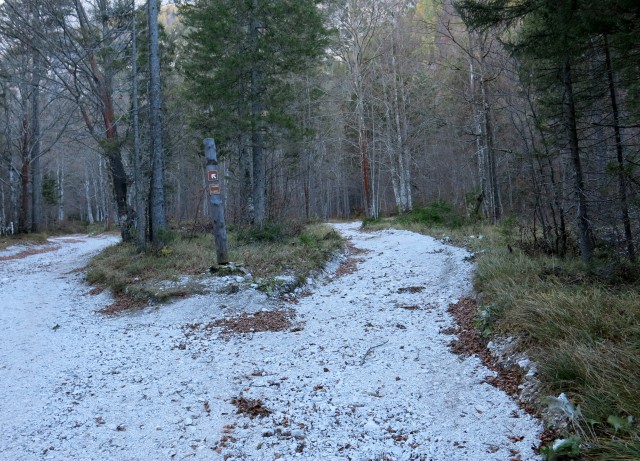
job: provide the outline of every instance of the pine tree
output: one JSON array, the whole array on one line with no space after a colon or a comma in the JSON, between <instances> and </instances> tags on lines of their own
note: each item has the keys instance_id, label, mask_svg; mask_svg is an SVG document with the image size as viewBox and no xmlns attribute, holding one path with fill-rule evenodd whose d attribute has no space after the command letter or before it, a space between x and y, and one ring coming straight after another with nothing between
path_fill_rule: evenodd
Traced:
<instances>
[{"instance_id":1,"label":"pine tree","mask_svg":"<svg viewBox=\"0 0 640 461\"><path fill-rule=\"evenodd\" d=\"M287 110L292 97L289 77L308 69L323 55L327 42L328 33L323 23L323 16L318 0L199 0L192 4L184 6L181 10L187 30L182 68L189 83L189 96L203 108L198 121L200 127L218 140L222 153L232 141L241 144L240 152L247 152L244 146L251 145L251 161L240 159L247 169L241 175L251 181L252 194L245 192L254 225L263 226L266 215L265 147L296 124Z\"/></svg>"}]
</instances>

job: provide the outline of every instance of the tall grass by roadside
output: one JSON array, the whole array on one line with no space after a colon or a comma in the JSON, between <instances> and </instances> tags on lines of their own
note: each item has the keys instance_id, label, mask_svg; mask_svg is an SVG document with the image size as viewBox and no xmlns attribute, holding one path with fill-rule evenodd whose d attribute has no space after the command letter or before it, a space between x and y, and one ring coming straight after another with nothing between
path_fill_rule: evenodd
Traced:
<instances>
[{"instance_id":1,"label":"tall grass by roadside","mask_svg":"<svg viewBox=\"0 0 640 461\"><path fill-rule=\"evenodd\" d=\"M133 244L121 243L105 250L89 263L86 279L91 283L111 290L114 295L131 297L134 306L149 300L162 301L199 292L203 286L190 279L201 277L208 277L210 268L216 264L212 234L187 234L172 233L169 244L158 252L138 253ZM238 265L242 265L257 278L267 278L286 273L302 280L311 272L322 267L343 242L340 237L331 227L320 224L308 225L268 225L261 229L236 229L230 232L228 237L231 260ZM176 284L170 288L157 289L157 282L183 280L185 275L192 276L183 283Z\"/></svg>"},{"instance_id":2,"label":"tall grass by roadside","mask_svg":"<svg viewBox=\"0 0 640 461\"><path fill-rule=\"evenodd\" d=\"M640 267L623 262L600 261L587 266L575 260L564 260L541 256L528 256L517 250L512 253L497 248L478 259L476 288L483 293L484 327L505 334L516 334L522 338L531 358L538 363L539 376L548 395L556 395L564 391L580 409L581 417L576 423L586 448L584 456L591 459L625 460L640 459L639 429L636 420L640 415L640 282L631 274L640 274ZM626 280L619 277L620 265L629 270Z\"/></svg>"},{"instance_id":3,"label":"tall grass by roadside","mask_svg":"<svg viewBox=\"0 0 640 461\"><path fill-rule=\"evenodd\" d=\"M558 451L548 448L545 452L549 460L580 459L616 461L640 460L640 316L640 267L613 255L604 255L589 265L585 265L576 258L561 259L531 252L532 244L517 239L514 220L508 220L500 227L460 223L454 219L455 226L447 226L441 218L432 219L433 212L443 209L439 206L427 212L415 212L401 217L366 223L367 228L400 227L432 235L476 251L477 266L475 287L479 294L481 312L478 316L478 327L488 338L494 335L519 336L521 346L536 363L543 387L539 405L544 406L545 396L557 396L564 391L576 409L576 419L567 427L565 436L576 443L558 444ZM580 454L570 454L579 447Z\"/></svg>"}]
</instances>

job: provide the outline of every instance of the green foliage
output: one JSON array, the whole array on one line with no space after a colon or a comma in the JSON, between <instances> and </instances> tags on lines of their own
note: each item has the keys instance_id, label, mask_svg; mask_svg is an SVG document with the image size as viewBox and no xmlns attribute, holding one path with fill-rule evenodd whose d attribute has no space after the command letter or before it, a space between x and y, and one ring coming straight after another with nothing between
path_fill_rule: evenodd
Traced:
<instances>
[{"instance_id":1,"label":"green foliage","mask_svg":"<svg viewBox=\"0 0 640 461\"><path fill-rule=\"evenodd\" d=\"M180 10L183 21L188 31L185 38L184 59L179 63L188 83L187 96L204 108L203 117L195 122L202 127L214 127L221 142L240 133L247 133L260 122L286 129L296 125L287 110L292 96L289 77L311 67L325 51L328 41L328 32L323 25L324 20L315 0L262 0L258 2L227 0L200 0L182 6ZM249 105L258 101L266 108L260 115L260 120L251 120ZM251 34L251 23L260 25L257 35Z\"/></svg>"},{"instance_id":2,"label":"green foliage","mask_svg":"<svg viewBox=\"0 0 640 461\"><path fill-rule=\"evenodd\" d=\"M413 223L428 226L442 226L450 228L459 228L464 224L465 220L464 216L460 213L449 203L443 201L439 201L422 208L418 208L407 214L399 216L397 219L400 223Z\"/></svg>"},{"instance_id":3,"label":"green foliage","mask_svg":"<svg viewBox=\"0 0 640 461\"><path fill-rule=\"evenodd\" d=\"M607 418L607 422L614 428L615 432L624 432L629 430L632 426L634 419L631 415L624 418L615 415L611 415Z\"/></svg>"},{"instance_id":4,"label":"green foliage","mask_svg":"<svg viewBox=\"0 0 640 461\"><path fill-rule=\"evenodd\" d=\"M57 188L57 179L48 172L44 174L42 182L42 194L45 204L50 205L54 205L58 203Z\"/></svg>"},{"instance_id":5,"label":"green foliage","mask_svg":"<svg viewBox=\"0 0 640 461\"><path fill-rule=\"evenodd\" d=\"M579 437L573 436L568 438L555 440L552 444L542 447L540 451L546 458L547 461L555 461L573 459L577 458L581 452L580 445L581 441Z\"/></svg>"},{"instance_id":6,"label":"green foliage","mask_svg":"<svg viewBox=\"0 0 640 461\"><path fill-rule=\"evenodd\" d=\"M514 236L518 225L518 218L512 215L503 218L500 222L497 229L498 231L504 238L507 243L513 243Z\"/></svg>"}]
</instances>

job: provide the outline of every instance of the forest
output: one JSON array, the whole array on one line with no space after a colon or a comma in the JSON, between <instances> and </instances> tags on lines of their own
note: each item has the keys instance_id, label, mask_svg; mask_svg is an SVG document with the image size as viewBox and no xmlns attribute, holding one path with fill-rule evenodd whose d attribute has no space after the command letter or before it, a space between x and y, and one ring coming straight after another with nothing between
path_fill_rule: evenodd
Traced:
<instances>
[{"instance_id":1,"label":"forest","mask_svg":"<svg viewBox=\"0 0 640 461\"><path fill-rule=\"evenodd\" d=\"M334 229L341 228L364 246L369 237L384 240L400 275L408 260L416 286L387 289L393 296L426 289L429 277L445 283L452 274L424 262L445 252L438 244L461 246L458 266L473 265L473 297L448 307L466 306L466 320L482 351L508 337L531 366L526 372L510 363L511 394L522 398L528 391L511 378L538 380L532 399L536 416L561 411L560 420L546 420L538 451L550 460L573 459L640 460L640 360L639 257L640 225L640 3L636 0L179 0L0 0L0 234L33 237L42 233L117 230L124 243L110 247L88 263L85 281L96 285L91 295L110 288L118 314L200 292L173 285L165 300L151 297L152 282L222 277L211 261L212 194L221 193L234 261L251 269L244 285L273 294L277 278L286 273L302 285L346 244ZM371 296L374 277L357 276L359 259L345 256L361 288L344 287L345 294ZM408 230L437 237L411 247L375 230L393 226L408 240ZM215 139L218 159L214 188L205 168L204 139ZM330 308L352 309L355 323L341 335L348 337L361 327L362 304L339 300ZM408 318L433 306L388 305ZM236 277L227 291L197 302L209 303L241 291ZM407 326L395 324L387 339L402 340ZM387 280L387 262L377 262L378 278ZM372 341L359 366L364 364L371 350L387 343ZM16 277L14 292L32 292ZM382 259L383 250L358 252ZM91 317L99 332L106 326ZM419 328L438 326L425 320ZM99 238L121 240L107 233Z\"/></svg>"},{"instance_id":2,"label":"forest","mask_svg":"<svg viewBox=\"0 0 640 461\"><path fill-rule=\"evenodd\" d=\"M207 223L209 214L202 141L212 136L217 142L228 223L257 226L284 220L371 219L405 213L431 203L447 203L471 221L517 223L521 236L549 255L579 254L587 262L599 248L635 259L639 232L640 60L638 36L640 6L634 0L590 2L475 0L200 0L171 3L98 0L6 0L0 7L0 228L3 233L25 233L77 223L118 225L124 239L162 245L163 229L187 223Z\"/></svg>"}]
</instances>

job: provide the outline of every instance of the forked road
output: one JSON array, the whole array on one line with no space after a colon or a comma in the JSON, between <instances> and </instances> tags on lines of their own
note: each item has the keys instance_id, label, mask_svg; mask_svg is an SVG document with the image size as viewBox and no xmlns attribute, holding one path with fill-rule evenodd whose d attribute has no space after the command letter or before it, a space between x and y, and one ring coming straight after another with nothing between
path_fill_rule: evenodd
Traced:
<instances>
[{"instance_id":1,"label":"forked road","mask_svg":"<svg viewBox=\"0 0 640 461\"><path fill-rule=\"evenodd\" d=\"M491 373L475 358L461 359L447 349L452 337L439 332L452 324L445 308L469 292L472 266L465 259L467 252L408 231L361 232L357 223L334 225L351 242L352 254L338 269L315 281L297 304L282 304L251 288L251 280L242 281L240 293L198 296L175 303L115 317L105 317L95 312L110 302L107 294L91 295L80 271L93 254L116 241L114 237L80 237L54 240L52 251L0 262L0 459L15 460L266 460L372 460L497 461L538 459L531 450L542 427L501 391L484 382ZM219 327L206 327L215 320L259 312L265 317L284 308L294 310L293 325L285 330L223 335ZM249 413L237 413L238 405Z\"/></svg>"}]
</instances>

